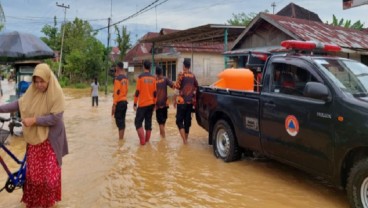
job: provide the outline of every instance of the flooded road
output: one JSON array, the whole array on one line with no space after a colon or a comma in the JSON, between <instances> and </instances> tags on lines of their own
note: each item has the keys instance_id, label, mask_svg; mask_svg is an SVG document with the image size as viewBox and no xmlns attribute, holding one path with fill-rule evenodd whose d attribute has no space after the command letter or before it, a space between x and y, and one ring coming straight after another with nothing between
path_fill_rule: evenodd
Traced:
<instances>
[{"instance_id":1,"label":"flooded road","mask_svg":"<svg viewBox=\"0 0 368 208\"><path fill-rule=\"evenodd\" d=\"M167 138L163 139L159 137L158 125L154 122L152 137L149 143L144 146L140 146L134 124L135 114L132 107L132 100L128 105L126 120L127 127L124 140L118 140L118 132L114 120L110 115L112 100L111 95L100 94L99 107L91 107L91 99L89 95L89 90L66 90L66 109L64 116L68 138L70 154L63 158L62 175L62 200L56 207L64 208L117 207L162 207L166 208L175 207L225 207L310 208L320 207L329 208L347 208L348 204L344 192L327 186L312 177L290 167L269 160L254 160L244 158L240 161L227 163L215 158L207 141L207 132L198 126L194 118L187 146L183 145L175 124L175 110L170 108L166 131ZM8 208L15 207L24 207L19 203L22 194L22 190L17 190L10 194L4 191L0 193L0 207ZM21 137L11 137L8 147L20 157L24 153L25 146ZM4 171L0 169L0 186L5 183ZM11 168L18 167L12 163ZM7 98L3 96L2 103ZM8 163L10 158L5 158Z\"/></svg>"}]
</instances>

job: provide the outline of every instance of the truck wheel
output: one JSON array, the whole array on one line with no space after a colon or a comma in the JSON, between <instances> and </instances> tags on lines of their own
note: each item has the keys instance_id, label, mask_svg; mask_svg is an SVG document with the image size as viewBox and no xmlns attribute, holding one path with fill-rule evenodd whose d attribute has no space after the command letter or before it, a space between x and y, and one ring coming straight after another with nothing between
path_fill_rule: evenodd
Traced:
<instances>
[{"instance_id":1,"label":"truck wheel","mask_svg":"<svg viewBox=\"0 0 368 208\"><path fill-rule=\"evenodd\" d=\"M241 158L241 150L238 145L233 132L231 128L228 123L224 120L219 120L215 125L213 130L212 139L213 148L215 156L220 158L226 162L230 162Z\"/></svg>"},{"instance_id":2,"label":"truck wheel","mask_svg":"<svg viewBox=\"0 0 368 208\"><path fill-rule=\"evenodd\" d=\"M347 194L350 204L351 207L360 208L367 208L368 206L368 159L363 159L354 165L350 172L347 185Z\"/></svg>"}]
</instances>

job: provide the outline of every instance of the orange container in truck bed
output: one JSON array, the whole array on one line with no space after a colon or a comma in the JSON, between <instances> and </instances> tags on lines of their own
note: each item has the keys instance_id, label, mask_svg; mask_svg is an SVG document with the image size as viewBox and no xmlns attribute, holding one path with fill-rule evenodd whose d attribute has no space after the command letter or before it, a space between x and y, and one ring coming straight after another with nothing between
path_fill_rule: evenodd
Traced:
<instances>
[{"instance_id":1,"label":"orange container in truck bed","mask_svg":"<svg viewBox=\"0 0 368 208\"><path fill-rule=\"evenodd\" d=\"M226 69L218 74L218 76L219 80L215 82L212 86L219 88L231 89L236 90L240 90L253 91L254 89L254 75L252 71L248 69L240 68L241 69L229 68L231 69Z\"/></svg>"}]
</instances>

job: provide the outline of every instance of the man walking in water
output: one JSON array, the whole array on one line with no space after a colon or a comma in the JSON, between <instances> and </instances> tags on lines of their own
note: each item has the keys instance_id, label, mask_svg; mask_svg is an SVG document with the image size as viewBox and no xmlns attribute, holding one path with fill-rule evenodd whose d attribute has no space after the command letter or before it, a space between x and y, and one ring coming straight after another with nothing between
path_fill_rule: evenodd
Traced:
<instances>
[{"instance_id":1,"label":"man walking in water","mask_svg":"<svg viewBox=\"0 0 368 208\"><path fill-rule=\"evenodd\" d=\"M146 60L143 64L144 66L144 72L138 76L136 86L136 90L134 98L134 110L136 111L135 124L136 129L140 140L140 144L143 145L149 141L151 135L152 125L152 115L155 107L156 101L156 79L150 72L151 66L151 62ZM144 119L145 125L145 132L142 125Z\"/></svg>"},{"instance_id":2,"label":"man walking in water","mask_svg":"<svg viewBox=\"0 0 368 208\"><path fill-rule=\"evenodd\" d=\"M128 86L129 82L124 69L123 68L123 64L122 62L118 62L115 68L114 88L113 95L113 99L112 114L115 118L116 124L119 130L119 139L123 139L124 138L125 126L125 119L127 108L127 100Z\"/></svg>"},{"instance_id":3,"label":"man walking in water","mask_svg":"<svg viewBox=\"0 0 368 208\"><path fill-rule=\"evenodd\" d=\"M167 90L167 86L173 88L174 86L173 82L163 75L163 72L162 68L158 66L157 68L156 66L156 81L157 91L156 112L156 119L159 125L160 131L160 136L165 139L165 125L168 115L168 107L169 109Z\"/></svg>"},{"instance_id":4,"label":"man walking in water","mask_svg":"<svg viewBox=\"0 0 368 208\"><path fill-rule=\"evenodd\" d=\"M184 59L183 66L183 71L179 73L178 78L175 84L175 88L179 91L178 95L174 96L174 107L176 106L177 110L176 117L176 123L177 125L184 144L186 144L188 139L189 131L191 124L191 114L193 107L194 102L195 104L195 96L196 90L198 86L198 83L193 73L189 71L191 64L190 59Z\"/></svg>"}]
</instances>

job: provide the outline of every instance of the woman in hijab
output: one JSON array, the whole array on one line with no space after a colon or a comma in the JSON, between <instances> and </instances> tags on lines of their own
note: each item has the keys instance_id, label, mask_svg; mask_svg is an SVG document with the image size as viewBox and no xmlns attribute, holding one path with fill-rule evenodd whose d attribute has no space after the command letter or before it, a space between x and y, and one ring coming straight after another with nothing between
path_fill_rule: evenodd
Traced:
<instances>
[{"instance_id":1,"label":"woman in hijab","mask_svg":"<svg viewBox=\"0 0 368 208\"><path fill-rule=\"evenodd\" d=\"M65 107L64 94L54 74L46 63L36 65L32 78L32 83L23 96L18 100L11 103L0 106L0 113L20 111L23 127L23 135L27 145L26 162L27 166L26 173L26 180L23 189L23 196L21 201L25 203L27 207L52 207L57 202L61 200L61 173L62 157L68 153L68 147L63 118L63 114Z\"/></svg>"}]
</instances>

